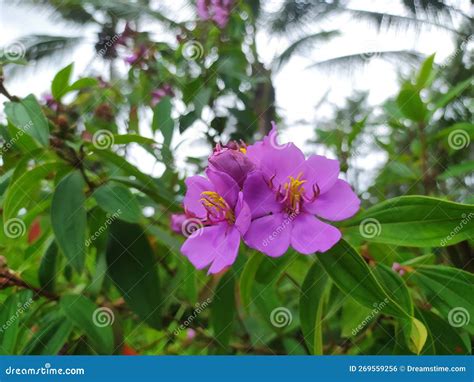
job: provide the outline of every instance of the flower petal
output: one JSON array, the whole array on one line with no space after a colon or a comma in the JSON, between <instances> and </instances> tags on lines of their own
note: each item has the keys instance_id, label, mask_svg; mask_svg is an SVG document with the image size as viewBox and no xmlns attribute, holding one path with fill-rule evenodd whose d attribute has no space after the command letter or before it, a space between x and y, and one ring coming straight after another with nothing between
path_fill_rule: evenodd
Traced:
<instances>
[{"instance_id":1,"label":"flower petal","mask_svg":"<svg viewBox=\"0 0 474 382\"><path fill-rule=\"evenodd\" d=\"M238 200L235 209L235 214L236 218L235 222L235 226L242 235L246 233L250 225L251 221L251 212L249 207L243 199L243 193L240 191Z\"/></svg>"},{"instance_id":2,"label":"flower petal","mask_svg":"<svg viewBox=\"0 0 474 382\"><path fill-rule=\"evenodd\" d=\"M321 195L313 202L304 204L304 210L310 213L329 220L338 221L346 219L354 215L360 209L360 201L358 197L347 182L339 179L334 185L334 186L325 193Z\"/></svg>"},{"instance_id":3,"label":"flower petal","mask_svg":"<svg viewBox=\"0 0 474 382\"><path fill-rule=\"evenodd\" d=\"M207 176L214 186L217 193L222 196L232 209L235 207L240 189L238 185L234 179L226 173L220 172L215 170L207 169L206 174Z\"/></svg>"},{"instance_id":4,"label":"flower petal","mask_svg":"<svg viewBox=\"0 0 474 382\"><path fill-rule=\"evenodd\" d=\"M324 252L328 250L340 240L341 234L338 229L321 221L308 213L300 213L293 222L293 225L291 239L291 246L297 251L303 254L312 254L316 252Z\"/></svg>"},{"instance_id":5,"label":"flower petal","mask_svg":"<svg viewBox=\"0 0 474 382\"><path fill-rule=\"evenodd\" d=\"M201 202L202 195L201 197L202 192L207 191L215 191L215 187L213 185L209 180L204 177L200 176L192 176L187 178L185 182L187 189L185 197L183 202L185 209L193 214L197 217L202 218L206 218L206 211Z\"/></svg>"},{"instance_id":6,"label":"flower petal","mask_svg":"<svg viewBox=\"0 0 474 382\"><path fill-rule=\"evenodd\" d=\"M321 194L323 194L329 190L334 185L338 178L340 170L339 161L330 159L323 156L316 155L312 155L305 161L303 173L303 177L311 187L316 183L319 188Z\"/></svg>"},{"instance_id":7,"label":"flower petal","mask_svg":"<svg viewBox=\"0 0 474 382\"><path fill-rule=\"evenodd\" d=\"M277 143L278 133L274 124L272 129L268 135L264 137L263 142L259 142L247 148L247 156L264 174L267 180L273 178L274 184L281 185L287 182L289 176L297 176L298 173L304 170L305 157L299 148L292 143L284 144Z\"/></svg>"},{"instance_id":8,"label":"flower petal","mask_svg":"<svg viewBox=\"0 0 474 382\"><path fill-rule=\"evenodd\" d=\"M232 265L237 257L240 240L240 235L238 231L235 227L230 226L226 223L222 223L217 225L202 228L187 239L181 248L182 252L197 269L202 269L211 264L208 273L217 273L226 267Z\"/></svg>"},{"instance_id":9,"label":"flower petal","mask_svg":"<svg viewBox=\"0 0 474 382\"><path fill-rule=\"evenodd\" d=\"M238 230L234 227L228 226L226 231L219 242L218 248L216 248L216 255L208 272L210 274L218 273L227 267L234 263L237 256L240 243L240 234Z\"/></svg>"},{"instance_id":10,"label":"flower petal","mask_svg":"<svg viewBox=\"0 0 474 382\"><path fill-rule=\"evenodd\" d=\"M225 230L227 226L226 222L221 224L202 228L194 232L184 243L181 248L181 251L198 270L206 267L215 259L217 252L217 248L219 248L219 243L225 235Z\"/></svg>"},{"instance_id":11,"label":"flower petal","mask_svg":"<svg viewBox=\"0 0 474 382\"><path fill-rule=\"evenodd\" d=\"M291 221L284 212L272 215L266 216L257 219L252 222L244 238L245 242L251 247L272 257L278 257L284 254L287 250L289 246L292 227Z\"/></svg>"},{"instance_id":12,"label":"flower petal","mask_svg":"<svg viewBox=\"0 0 474 382\"><path fill-rule=\"evenodd\" d=\"M256 171L249 174L244 184L243 191L244 199L250 209L253 218L258 218L273 213L278 213L282 211L282 204L276 201L276 196L275 192L271 190L265 180L262 172Z\"/></svg>"}]
</instances>

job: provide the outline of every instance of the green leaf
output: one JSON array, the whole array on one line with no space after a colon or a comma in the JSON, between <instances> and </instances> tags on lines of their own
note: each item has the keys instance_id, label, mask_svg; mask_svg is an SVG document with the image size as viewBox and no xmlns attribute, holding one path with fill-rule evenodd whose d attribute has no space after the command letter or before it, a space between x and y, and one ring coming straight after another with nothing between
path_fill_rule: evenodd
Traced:
<instances>
[{"instance_id":1,"label":"green leaf","mask_svg":"<svg viewBox=\"0 0 474 382\"><path fill-rule=\"evenodd\" d=\"M58 185L54 193L51 205L51 222L58 246L73 267L80 273L83 269L85 257L85 244L87 220L85 207L84 182L80 171L74 171L63 178Z\"/></svg>"},{"instance_id":2,"label":"green leaf","mask_svg":"<svg viewBox=\"0 0 474 382\"><path fill-rule=\"evenodd\" d=\"M249 310L250 305L252 301L252 290L254 283L256 274L260 265L264 259L264 255L260 253L255 253L248 259L242 272L240 278L239 286L240 290L240 296L244 309Z\"/></svg>"},{"instance_id":3,"label":"green leaf","mask_svg":"<svg viewBox=\"0 0 474 382\"><path fill-rule=\"evenodd\" d=\"M411 316L411 312L408 312L388 295L369 267L360 255L345 241L341 240L327 252L318 256L322 266L340 290L349 295L361 304L367 307L371 308L382 305L384 313L392 315L396 317L406 318Z\"/></svg>"},{"instance_id":4,"label":"green leaf","mask_svg":"<svg viewBox=\"0 0 474 382\"><path fill-rule=\"evenodd\" d=\"M216 288L211 307L211 325L214 332L214 336L217 340L218 352L226 352L233 330L233 326L235 314L235 278L232 272L230 271L224 274Z\"/></svg>"},{"instance_id":5,"label":"green leaf","mask_svg":"<svg viewBox=\"0 0 474 382\"><path fill-rule=\"evenodd\" d=\"M341 318L340 322L341 328L341 337L348 338L356 335L372 322L375 322L377 313L366 307L360 304L355 300L349 297L350 296L345 296L344 301L342 308Z\"/></svg>"},{"instance_id":6,"label":"green leaf","mask_svg":"<svg viewBox=\"0 0 474 382\"><path fill-rule=\"evenodd\" d=\"M38 273L38 278L42 289L50 292L54 291L55 287L55 282L57 271L57 259L58 249L55 241L53 240L45 252L41 260Z\"/></svg>"},{"instance_id":7,"label":"green leaf","mask_svg":"<svg viewBox=\"0 0 474 382\"><path fill-rule=\"evenodd\" d=\"M153 131L159 131L163 134L164 140L164 146L169 146L170 145L174 129L174 121L171 116L172 106L170 97L166 96L155 106L154 111L152 126Z\"/></svg>"},{"instance_id":8,"label":"green leaf","mask_svg":"<svg viewBox=\"0 0 474 382\"><path fill-rule=\"evenodd\" d=\"M416 86L420 89L421 89L431 82L429 82L432 72L434 59L435 57L435 53L426 58L426 59L423 63L419 72L418 75L416 82Z\"/></svg>"},{"instance_id":9,"label":"green leaf","mask_svg":"<svg viewBox=\"0 0 474 382\"><path fill-rule=\"evenodd\" d=\"M0 354L9 355L16 353L16 349L20 339L25 319L29 314L34 302L32 298L32 292L28 290L24 290L22 291L16 291L15 293L8 296L1 306L0 311Z\"/></svg>"},{"instance_id":10,"label":"green leaf","mask_svg":"<svg viewBox=\"0 0 474 382\"><path fill-rule=\"evenodd\" d=\"M141 136L142 135L132 134L114 134L113 137L114 144L121 144L136 143L144 145L148 145L152 146L158 144L153 139Z\"/></svg>"},{"instance_id":11,"label":"green leaf","mask_svg":"<svg viewBox=\"0 0 474 382\"><path fill-rule=\"evenodd\" d=\"M322 313L324 300L323 297L328 285L328 276L317 259L311 267L308 272L301 288L299 307L301 327L306 343L311 353L315 355L323 355L322 319Z\"/></svg>"},{"instance_id":12,"label":"green leaf","mask_svg":"<svg viewBox=\"0 0 474 382\"><path fill-rule=\"evenodd\" d=\"M433 348L431 353L424 351L423 354L448 355L466 355L471 354L470 348L468 348L463 340L456 330L439 316L429 311L419 311L421 318L428 330L428 343L431 343Z\"/></svg>"},{"instance_id":13,"label":"green leaf","mask_svg":"<svg viewBox=\"0 0 474 382\"><path fill-rule=\"evenodd\" d=\"M465 329L474 335L474 323L472 319L474 316L474 303L471 297L474 292L474 275L456 268L438 265L434 266L424 265L414 266L414 271L410 273L410 279L420 287L427 299L426 302L435 307L441 314L445 321L449 321L452 326Z\"/></svg>"},{"instance_id":14,"label":"green leaf","mask_svg":"<svg viewBox=\"0 0 474 382\"><path fill-rule=\"evenodd\" d=\"M139 222L141 218L141 210L137 200L127 187L119 184L108 183L97 188L93 195L97 202L98 206L104 210L104 211L125 221L133 223Z\"/></svg>"},{"instance_id":15,"label":"green leaf","mask_svg":"<svg viewBox=\"0 0 474 382\"><path fill-rule=\"evenodd\" d=\"M73 83L68 87L67 92L84 89L84 88L88 88L96 86L98 84L98 80L95 78L88 77L84 77L79 79Z\"/></svg>"},{"instance_id":16,"label":"green leaf","mask_svg":"<svg viewBox=\"0 0 474 382\"><path fill-rule=\"evenodd\" d=\"M63 164L56 162L49 162L37 166L31 170L25 171L15 180L9 185L5 198L3 215L4 223L9 219L16 217L20 209L27 207L33 194L41 189L40 185L43 179L47 178L49 174L62 168L65 168Z\"/></svg>"},{"instance_id":17,"label":"green leaf","mask_svg":"<svg viewBox=\"0 0 474 382\"><path fill-rule=\"evenodd\" d=\"M99 307L86 297L82 295L64 295L60 301L61 308L70 322L86 334L94 351L100 354L112 354L114 347L114 340L112 328L111 326L114 320L114 312L108 308Z\"/></svg>"},{"instance_id":18,"label":"green leaf","mask_svg":"<svg viewBox=\"0 0 474 382\"><path fill-rule=\"evenodd\" d=\"M34 95L31 94L19 102L8 102L4 104L5 108L5 113L12 124L25 133L36 139L42 146L49 146L49 124L40 107Z\"/></svg>"},{"instance_id":19,"label":"green leaf","mask_svg":"<svg viewBox=\"0 0 474 382\"><path fill-rule=\"evenodd\" d=\"M390 268L384 264L378 263L373 269L374 274L381 283L386 293L389 295L391 299L395 301L402 307L404 311L408 313L412 316L414 313L413 303L409 291L402 278L395 272Z\"/></svg>"},{"instance_id":20,"label":"green leaf","mask_svg":"<svg viewBox=\"0 0 474 382\"><path fill-rule=\"evenodd\" d=\"M210 88L204 87L195 96L193 101L195 109L194 112L197 116L201 116L202 111L205 106L208 105L211 95L212 91Z\"/></svg>"},{"instance_id":21,"label":"green leaf","mask_svg":"<svg viewBox=\"0 0 474 382\"><path fill-rule=\"evenodd\" d=\"M403 196L391 199L374 206L342 224L344 235L355 241L367 241L405 246L420 247L438 247L444 245L452 245L474 236L474 219L464 219L474 212L474 205L466 205L429 197L419 196Z\"/></svg>"},{"instance_id":22,"label":"green leaf","mask_svg":"<svg viewBox=\"0 0 474 382\"><path fill-rule=\"evenodd\" d=\"M470 86L472 86L473 78L469 78L461 82L456 85L449 90L446 94L442 95L439 99L435 101L434 108L435 109L431 111L431 115L437 110L444 107L461 94Z\"/></svg>"},{"instance_id":23,"label":"green leaf","mask_svg":"<svg viewBox=\"0 0 474 382\"><path fill-rule=\"evenodd\" d=\"M468 176L474 172L474 160L470 160L472 161L468 161L448 167L442 174L438 175L437 179L444 180L454 177L461 176Z\"/></svg>"},{"instance_id":24,"label":"green leaf","mask_svg":"<svg viewBox=\"0 0 474 382\"><path fill-rule=\"evenodd\" d=\"M415 318L412 318L410 322L411 330L409 336L409 349L416 354L420 354L426 342L428 334L426 328L422 322Z\"/></svg>"},{"instance_id":25,"label":"green leaf","mask_svg":"<svg viewBox=\"0 0 474 382\"><path fill-rule=\"evenodd\" d=\"M133 176L147 187L150 188L156 188L154 182L153 178L147 175L142 172L137 168L131 164L124 158L118 155L111 151L107 150L95 150L94 153L99 157L107 162L111 163L127 174L129 176ZM87 145L91 148L94 147L91 145Z\"/></svg>"},{"instance_id":26,"label":"green leaf","mask_svg":"<svg viewBox=\"0 0 474 382\"><path fill-rule=\"evenodd\" d=\"M52 82L51 88L52 94L55 100L60 101L63 95L67 93L69 87L69 83L73 68L74 64L72 63L67 66L59 71L54 78Z\"/></svg>"},{"instance_id":27,"label":"green leaf","mask_svg":"<svg viewBox=\"0 0 474 382\"><path fill-rule=\"evenodd\" d=\"M117 220L112 223L110 227L107 249L107 255L108 273L118 290L132 310L144 321L153 327L159 329L161 325L160 307L162 303L158 274L152 249L143 230L139 225L127 223Z\"/></svg>"},{"instance_id":28,"label":"green leaf","mask_svg":"<svg viewBox=\"0 0 474 382\"><path fill-rule=\"evenodd\" d=\"M28 355L56 355L61 350L71 334L73 327L72 323L64 317L60 317L39 328L25 347L22 353Z\"/></svg>"},{"instance_id":29,"label":"green leaf","mask_svg":"<svg viewBox=\"0 0 474 382\"><path fill-rule=\"evenodd\" d=\"M416 122L423 122L425 119L427 111L425 105L422 101L419 94L418 90L410 86L406 85L400 92L397 98L397 104L400 110L406 118Z\"/></svg>"}]
</instances>

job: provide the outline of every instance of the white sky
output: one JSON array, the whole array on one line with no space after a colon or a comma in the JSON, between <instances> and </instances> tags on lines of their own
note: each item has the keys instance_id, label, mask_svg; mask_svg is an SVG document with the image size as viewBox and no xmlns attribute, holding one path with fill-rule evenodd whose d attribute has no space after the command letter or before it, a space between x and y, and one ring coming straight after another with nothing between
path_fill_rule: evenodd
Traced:
<instances>
[{"instance_id":1,"label":"white sky","mask_svg":"<svg viewBox=\"0 0 474 382\"><path fill-rule=\"evenodd\" d=\"M379 104L398 90L396 67L377 59L371 59L363 70L357 70L350 74L331 74L312 69L307 71L306 67L317 60L364 51L411 49L427 55L436 52L436 62L441 62L453 52L453 44L449 34L433 28L424 28L418 36L412 31L377 35L375 28L363 23L358 23L347 17L335 17L327 20L312 30L328 30L342 28L342 36L313 49L306 57L295 57L279 72L274 75L278 111L284 118L286 128L280 136L282 142L290 139L308 150L307 140L314 138L315 126L311 123L322 116L328 116L331 109L329 102L339 105L356 90L369 90L369 101L373 104ZM106 69L94 57L93 45L98 30L93 26L82 30L51 20L49 11L35 7L12 5L6 0L0 0L0 46L8 45L20 37L28 34L77 35L86 36L86 41L73 54L55 62L49 62L35 71L27 71L12 79L7 79L6 84L12 94L23 96L32 93L38 96L48 91L51 81L58 69L73 61L75 62L75 77L80 76L91 63L97 74ZM209 149L195 143L202 137L200 128L193 128L181 135L175 134L174 145L184 141L176 151L179 166L186 155L207 155ZM262 27L257 38L260 59L267 65L289 45L288 38L270 37ZM352 0L350 6L356 9L367 9L398 14L405 13L400 1L387 1ZM185 6L183 1L163 0L158 3L166 6L172 18L188 19L192 18L192 10ZM131 160L145 172L159 174L163 168L145 157L141 151L132 152ZM452 4L468 13L470 0L453 0ZM328 102L315 113L315 106L329 89ZM264 1L267 10L278 9L279 0ZM376 166L382 158L363 158L369 168ZM146 25L142 29L159 33L167 33L155 25ZM148 126L142 126L144 135L150 136L151 132Z\"/></svg>"}]
</instances>

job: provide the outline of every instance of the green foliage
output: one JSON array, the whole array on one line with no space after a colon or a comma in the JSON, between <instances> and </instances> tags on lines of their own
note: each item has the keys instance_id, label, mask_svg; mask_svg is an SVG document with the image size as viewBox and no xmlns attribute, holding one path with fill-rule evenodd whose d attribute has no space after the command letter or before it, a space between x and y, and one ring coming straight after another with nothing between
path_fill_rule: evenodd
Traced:
<instances>
[{"instance_id":1,"label":"green foliage","mask_svg":"<svg viewBox=\"0 0 474 382\"><path fill-rule=\"evenodd\" d=\"M329 116L315 119L317 149L304 148L310 154L325 150L340 160L342 175L361 197L362 209L351 219L336 223L344 238L327 252L304 256L291 251L276 259L241 246L235 265L215 276L194 268L179 250L186 237L170 229L170 215L181 211L186 177L206 167L206 158L178 157L174 152L184 139L181 133L199 138L193 143L209 150L218 142L241 140L249 144L270 130L270 121L277 120L272 72L259 61L256 40L262 14L257 2L238 2L226 28L220 29L212 22L178 23L139 2L122 3L87 1L80 5L68 4L56 9L64 19L97 24L102 36L120 36L125 21L134 33L112 47L97 41L97 59L110 65L110 74L95 78L74 72L74 62L61 69L51 81L51 97L39 102L32 94L23 98L9 94L0 78L6 123L1 124L0 203L3 225L0 236L0 324L0 353L5 354L120 354L125 346L144 354L471 354L474 334L473 276L474 200L472 195L473 169L472 78L462 32L456 43L456 54L442 64L431 54L410 76L400 74L400 91L381 105L370 105L367 92L357 92ZM431 18L431 10L405 3L411 16L397 16L347 8L340 2L286 2L271 18L272 27L281 33L340 12L390 26L423 23L415 15L420 12ZM31 35L24 60L44 58L75 39ZM327 43L340 32L320 31L294 41L277 59L282 66L298 53L307 54L315 43ZM134 29L144 21L163 25L177 36L177 44ZM125 71L116 70L123 50L142 56ZM339 55L325 63L331 65L367 60L360 54ZM374 153L384 160L370 171L365 167ZM385 51L379 57L403 59L407 53ZM442 4L435 14L452 12ZM0 58L7 68L16 63ZM90 16L99 10L102 16L96 20ZM327 103L328 93L317 107Z\"/></svg>"}]
</instances>

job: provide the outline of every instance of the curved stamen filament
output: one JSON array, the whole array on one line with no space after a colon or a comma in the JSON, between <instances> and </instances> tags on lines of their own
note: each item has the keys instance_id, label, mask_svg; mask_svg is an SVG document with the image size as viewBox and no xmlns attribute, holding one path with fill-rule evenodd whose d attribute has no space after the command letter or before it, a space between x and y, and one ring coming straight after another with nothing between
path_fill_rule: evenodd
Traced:
<instances>
[{"instance_id":1,"label":"curved stamen filament","mask_svg":"<svg viewBox=\"0 0 474 382\"><path fill-rule=\"evenodd\" d=\"M289 182L285 183L284 187L286 191L285 196L283 200L287 202L292 211L299 212L300 208L300 203L305 191L303 185L307 181L301 179L302 173L300 172L296 178L289 176Z\"/></svg>"},{"instance_id":2,"label":"curved stamen filament","mask_svg":"<svg viewBox=\"0 0 474 382\"><path fill-rule=\"evenodd\" d=\"M215 223L226 220L230 223L235 223L235 217L234 213L222 196L217 193L213 191L205 191L201 193L202 198L200 200L207 212L208 220Z\"/></svg>"}]
</instances>

